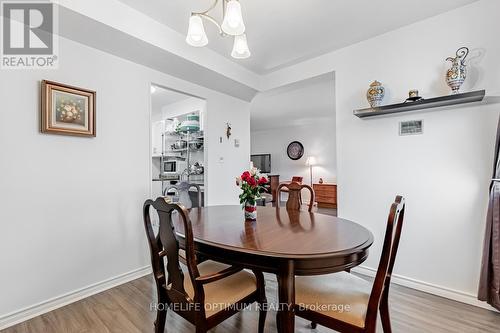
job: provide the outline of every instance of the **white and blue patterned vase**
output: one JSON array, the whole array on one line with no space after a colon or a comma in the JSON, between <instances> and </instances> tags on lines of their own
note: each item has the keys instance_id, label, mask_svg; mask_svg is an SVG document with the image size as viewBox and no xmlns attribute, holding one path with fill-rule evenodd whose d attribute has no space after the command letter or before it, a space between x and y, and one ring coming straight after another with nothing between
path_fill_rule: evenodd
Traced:
<instances>
[{"instance_id":1,"label":"white and blue patterned vase","mask_svg":"<svg viewBox=\"0 0 500 333\"><path fill-rule=\"evenodd\" d=\"M446 60L451 62L452 64L451 68L447 70L446 75L446 82L451 89L453 94L458 94L461 86L464 82L466 78L467 74L467 70L465 60L470 50L466 47L460 47L456 52L456 57L448 57Z\"/></svg>"},{"instance_id":2,"label":"white and blue patterned vase","mask_svg":"<svg viewBox=\"0 0 500 333\"><path fill-rule=\"evenodd\" d=\"M375 81L370 84L370 87L367 92L367 99L369 103L372 108L380 106L385 95L385 89L380 82L376 81Z\"/></svg>"}]
</instances>

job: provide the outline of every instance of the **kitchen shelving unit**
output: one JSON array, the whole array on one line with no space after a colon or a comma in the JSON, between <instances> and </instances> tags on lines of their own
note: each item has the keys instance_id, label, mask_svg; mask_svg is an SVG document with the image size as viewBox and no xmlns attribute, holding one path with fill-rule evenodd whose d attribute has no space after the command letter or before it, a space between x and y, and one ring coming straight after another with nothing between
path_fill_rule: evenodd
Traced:
<instances>
[{"instance_id":1,"label":"kitchen shelving unit","mask_svg":"<svg viewBox=\"0 0 500 333\"><path fill-rule=\"evenodd\" d=\"M202 131L190 133L188 132L169 132L165 131L162 135L162 153L160 157L160 165L162 166L166 158L178 158L186 160L187 164L187 169L180 174L180 180L185 174L187 178L187 181L191 181L191 176L196 175L190 172L191 156L191 152L199 151L203 151L204 139ZM177 149L173 148L167 149L165 146L165 139L169 136L174 137L184 141L186 141L187 147ZM202 141L202 148L191 148L190 143L196 142ZM177 155L169 155L169 153L180 153L181 156ZM182 156L183 153L187 156Z\"/></svg>"}]
</instances>

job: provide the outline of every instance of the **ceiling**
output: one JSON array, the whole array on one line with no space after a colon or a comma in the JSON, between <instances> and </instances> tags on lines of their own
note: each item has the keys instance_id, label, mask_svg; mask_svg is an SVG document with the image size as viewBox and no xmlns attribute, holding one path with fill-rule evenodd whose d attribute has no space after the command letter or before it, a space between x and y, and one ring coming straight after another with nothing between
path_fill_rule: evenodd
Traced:
<instances>
[{"instance_id":1,"label":"ceiling","mask_svg":"<svg viewBox=\"0 0 500 333\"><path fill-rule=\"evenodd\" d=\"M254 131L291 126L296 126L314 123L321 121L331 122L335 120L334 73L328 73L323 75L260 93L253 99L251 107L251 130Z\"/></svg>"},{"instance_id":2,"label":"ceiling","mask_svg":"<svg viewBox=\"0 0 500 333\"><path fill-rule=\"evenodd\" d=\"M248 59L238 60L230 58L232 39L218 37L217 30L213 24L206 22L205 26L209 41L208 47L220 54L259 74L264 74L352 44L473 2L478 0L386 0L382 1L358 0L293 0L240 0L247 29L248 43L253 55ZM184 35L187 31L188 19L192 11L203 11L211 5L212 0L151 0L145 1L127 0L120 1ZM210 13L221 22L221 6L219 5Z\"/></svg>"},{"instance_id":3,"label":"ceiling","mask_svg":"<svg viewBox=\"0 0 500 333\"><path fill-rule=\"evenodd\" d=\"M155 86L155 91L151 93L152 108L153 112L160 112L162 107L171 104L187 99L188 99L192 96L181 93L170 90L157 86Z\"/></svg>"}]
</instances>

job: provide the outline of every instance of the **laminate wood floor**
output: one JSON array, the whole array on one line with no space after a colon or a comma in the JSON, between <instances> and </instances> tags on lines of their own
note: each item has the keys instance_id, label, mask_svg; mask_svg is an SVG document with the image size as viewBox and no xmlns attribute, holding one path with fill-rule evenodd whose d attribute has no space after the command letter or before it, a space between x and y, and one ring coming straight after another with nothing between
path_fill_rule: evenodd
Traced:
<instances>
[{"instance_id":1,"label":"laminate wood floor","mask_svg":"<svg viewBox=\"0 0 500 333\"><path fill-rule=\"evenodd\" d=\"M153 332L154 311L150 310L150 304L156 300L153 277L147 276L130 282L93 296L37 317L2 331L2 333L32 333L101 332L105 333L112 332L122 333L135 332ZM390 302L393 328L393 332L398 333L456 332L465 333L500 333L500 314L392 284L391 289ZM213 333L257 332L258 311L248 310L234 316L211 331ZM165 333L194 333L194 327L176 314L169 311ZM308 328L309 322L296 317L296 333L324 333L332 331L320 326L315 330ZM274 275L266 275L267 284L266 289L269 302L277 302L277 284ZM275 312L271 311L267 314L266 332L276 332ZM377 332L383 332L380 326Z\"/></svg>"}]
</instances>

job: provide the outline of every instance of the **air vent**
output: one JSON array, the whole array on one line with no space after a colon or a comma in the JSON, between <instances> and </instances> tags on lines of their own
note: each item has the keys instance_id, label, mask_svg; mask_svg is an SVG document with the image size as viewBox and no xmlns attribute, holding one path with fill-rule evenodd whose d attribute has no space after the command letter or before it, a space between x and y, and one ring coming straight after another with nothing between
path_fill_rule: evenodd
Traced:
<instances>
[{"instance_id":1,"label":"air vent","mask_svg":"<svg viewBox=\"0 0 500 333\"><path fill-rule=\"evenodd\" d=\"M423 120L414 120L410 121L404 121L399 123L399 136L423 134Z\"/></svg>"}]
</instances>

